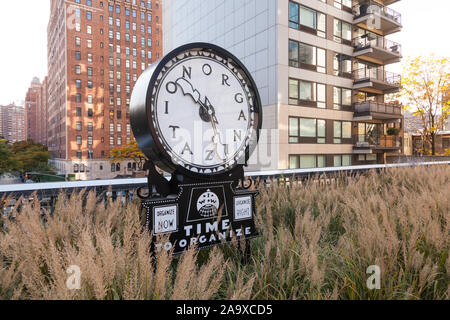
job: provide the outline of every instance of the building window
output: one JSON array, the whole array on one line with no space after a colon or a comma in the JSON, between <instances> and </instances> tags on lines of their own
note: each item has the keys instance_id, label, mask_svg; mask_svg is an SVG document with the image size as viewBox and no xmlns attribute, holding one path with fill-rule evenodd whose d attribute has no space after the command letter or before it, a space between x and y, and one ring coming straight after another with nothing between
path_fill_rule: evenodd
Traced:
<instances>
[{"instance_id":1,"label":"building window","mask_svg":"<svg viewBox=\"0 0 450 320\"><path fill-rule=\"evenodd\" d=\"M80 65L76 65L75 68L75 73L79 75L80 73L81 75L81 66Z\"/></svg>"},{"instance_id":2,"label":"building window","mask_svg":"<svg viewBox=\"0 0 450 320\"><path fill-rule=\"evenodd\" d=\"M289 65L293 67L298 67L324 73L326 72L326 50L317 47L291 40L289 40Z\"/></svg>"},{"instance_id":3,"label":"building window","mask_svg":"<svg viewBox=\"0 0 450 320\"><path fill-rule=\"evenodd\" d=\"M88 117L93 117L93 110L92 109L88 109Z\"/></svg>"},{"instance_id":4,"label":"building window","mask_svg":"<svg viewBox=\"0 0 450 320\"><path fill-rule=\"evenodd\" d=\"M289 104L294 105L305 106L309 106L321 108L326 108L326 85L313 82L306 81L294 79L289 79Z\"/></svg>"},{"instance_id":5,"label":"building window","mask_svg":"<svg viewBox=\"0 0 450 320\"><path fill-rule=\"evenodd\" d=\"M88 124L88 132L91 133L93 132L93 124L94 123L90 122Z\"/></svg>"},{"instance_id":6,"label":"building window","mask_svg":"<svg viewBox=\"0 0 450 320\"><path fill-rule=\"evenodd\" d=\"M318 168L322 168L326 166L325 157L324 155L293 155L289 156L289 168L292 169L303 169Z\"/></svg>"},{"instance_id":7,"label":"building window","mask_svg":"<svg viewBox=\"0 0 450 320\"><path fill-rule=\"evenodd\" d=\"M75 54L75 59L77 60L81 60L81 52L80 51L76 51Z\"/></svg>"},{"instance_id":8,"label":"building window","mask_svg":"<svg viewBox=\"0 0 450 320\"><path fill-rule=\"evenodd\" d=\"M82 137L80 136L76 136L76 141L77 145L81 145L82 143Z\"/></svg>"},{"instance_id":9,"label":"building window","mask_svg":"<svg viewBox=\"0 0 450 320\"><path fill-rule=\"evenodd\" d=\"M332 141L336 144L338 144L342 143L342 139L351 139L352 135L352 124L351 122L333 121L333 134L334 140Z\"/></svg>"},{"instance_id":10,"label":"building window","mask_svg":"<svg viewBox=\"0 0 450 320\"><path fill-rule=\"evenodd\" d=\"M74 173L78 173L79 171L79 165L78 164L74 164L74 168L73 169Z\"/></svg>"},{"instance_id":11,"label":"building window","mask_svg":"<svg viewBox=\"0 0 450 320\"><path fill-rule=\"evenodd\" d=\"M334 0L334 6L339 9L341 9L341 10L346 8L347 10L345 11L347 11L351 10L352 6L352 0Z\"/></svg>"},{"instance_id":12,"label":"building window","mask_svg":"<svg viewBox=\"0 0 450 320\"><path fill-rule=\"evenodd\" d=\"M111 166L111 172L115 172L116 170L115 171L116 167L114 163L112 163Z\"/></svg>"},{"instance_id":13,"label":"building window","mask_svg":"<svg viewBox=\"0 0 450 320\"><path fill-rule=\"evenodd\" d=\"M81 117L82 115L82 109L80 107L76 107L76 115L77 117Z\"/></svg>"},{"instance_id":14,"label":"building window","mask_svg":"<svg viewBox=\"0 0 450 320\"><path fill-rule=\"evenodd\" d=\"M349 45L351 45L352 35L352 25L349 23L336 19L334 19L334 36L333 38L335 42L342 43Z\"/></svg>"},{"instance_id":15,"label":"building window","mask_svg":"<svg viewBox=\"0 0 450 320\"><path fill-rule=\"evenodd\" d=\"M93 82L89 80L88 82L87 80L87 87L88 89L92 89L93 87Z\"/></svg>"},{"instance_id":16,"label":"building window","mask_svg":"<svg viewBox=\"0 0 450 320\"><path fill-rule=\"evenodd\" d=\"M377 159L377 155L375 154L365 154L367 155L362 154L360 155L358 155L358 161L364 162L369 161L375 161L376 163Z\"/></svg>"},{"instance_id":17,"label":"building window","mask_svg":"<svg viewBox=\"0 0 450 320\"><path fill-rule=\"evenodd\" d=\"M335 75L351 79L352 77L352 57L343 54L337 53L334 56L333 62L334 72Z\"/></svg>"},{"instance_id":18,"label":"building window","mask_svg":"<svg viewBox=\"0 0 450 320\"><path fill-rule=\"evenodd\" d=\"M76 101L77 103L81 103L82 99L82 95L78 93L76 95Z\"/></svg>"},{"instance_id":19,"label":"building window","mask_svg":"<svg viewBox=\"0 0 450 320\"><path fill-rule=\"evenodd\" d=\"M334 167L349 166L353 165L352 164L352 156L350 155L334 155L334 164L333 162Z\"/></svg>"},{"instance_id":20,"label":"building window","mask_svg":"<svg viewBox=\"0 0 450 320\"><path fill-rule=\"evenodd\" d=\"M326 34L326 15L309 8L300 5L294 2L289 2L289 27L297 29L311 33L321 37L325 38Z\"/></svg>"},{"instance_id":21,"label":"building window","mask_svg":"<svg viewBox=\"0 0 450 320\"><path fill-rule=\"evenodd\" d=\"M86 13L86 17L88 21L92 20L92 12L91 11L87 11Z\"/></svg>"},{"instance_id":22,"label":"building window","mask_svg":"<svg viewBox=\"0 0 450 320\"><path fill-rule=\"evenodd\" d=\"M77 89L81 89L81 80L78 79L74 82L76 82L76 87Z\"/></svg>"},{"instance_id":23,"label":"building window","mask_svg":"<svg viewBox=\"0 0 450 320\"><path fill-rule=\"evenodd\" d=\"M351 109L352 101L352 90L350 89L334 87L333 89L334 91L333 97L334 103L333 108L336 110L345 110L349 111Z\"/></svg>"},{"instance_id":24,"label":"building window","mask_svg":"<svg viewBox=\"0 0 450 320\"><path fill-rule=\"evenodd\" d=\"M82 122L77 122L76 125L76 130L78 131L82 131Z\"/></svg>"},{"instance_id":25,"label":"building window","mask_svg":"<svg viewBox=\"0 0 450 320\"><path fill-rule=\"evenodd\" d=\"M88 136L88 145L91 146L93 145L93 137L92 136Z\"/></svg>"},{"instance_id":26,"label":"building window","mask_svg":"<svg viewBox=\"0 0 450 320\"><path fill-rule=\"evenodd\" d=\"M326 120L318 119L305 118L289 117L289 143L319 143L324 144L326 141Z\"/></svg>"}]
</instances>

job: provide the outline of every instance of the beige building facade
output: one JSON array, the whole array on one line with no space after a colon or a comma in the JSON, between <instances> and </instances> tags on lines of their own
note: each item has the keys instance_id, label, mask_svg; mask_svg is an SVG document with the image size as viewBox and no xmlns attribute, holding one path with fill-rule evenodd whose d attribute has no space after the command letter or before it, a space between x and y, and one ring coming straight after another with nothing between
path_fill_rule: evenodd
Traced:
<instances>
[{"instance_id":1,"label":"beige building facade","mask_svg":"<svg viewBox=\"0 0 450 320\"><path fill-rule=\"evenodd\" d=\"M397 92L400 88L400 76L387 71L386 66L401 61L401 45L389 40L389 35L401 30L401 15L388 6L397 1L337 0L255 0L215 1L202 5L202 1L166 0L163 5L164 34L164 48L165 52L185 43L198 41L214 43L230 51L242 61L253 75L261 95L263 107L263 129L259 150L251 159L249 170L310 168L385 163L387 154L401 154L403 147L403 111L398 102L385 100L387 94Z\"/></svg>"}]
</instances>

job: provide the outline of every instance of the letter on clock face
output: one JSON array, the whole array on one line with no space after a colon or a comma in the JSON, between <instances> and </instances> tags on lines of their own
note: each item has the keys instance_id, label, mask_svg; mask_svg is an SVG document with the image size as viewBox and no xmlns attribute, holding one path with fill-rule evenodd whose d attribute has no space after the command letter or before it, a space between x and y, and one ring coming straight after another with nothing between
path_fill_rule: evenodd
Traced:
<instances>
[{"instance_id":1,"label":"letter on clock face","mask_svg":"<svg viewBox=\"0 0 450 320\"><path fill-rule=\"evenodd\" d=\"M244 99L243 101L243 97L242 93L237 93L235 96L235 101L240 104L243 103Z\"/></svg>"}]
</instances>

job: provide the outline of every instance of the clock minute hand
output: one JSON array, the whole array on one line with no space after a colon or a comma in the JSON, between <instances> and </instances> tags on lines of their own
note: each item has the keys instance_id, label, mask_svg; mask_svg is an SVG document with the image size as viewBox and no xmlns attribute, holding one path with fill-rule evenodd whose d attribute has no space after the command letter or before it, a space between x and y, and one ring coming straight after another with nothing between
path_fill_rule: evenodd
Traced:
<instances>
[{"instance_id":1,"label":"clock minute hand","mask_svg":"<svg viewBox=\"0 0 450 320\"><path fill-rule=\"evenodd\" d=\"M183 92L184 95L187 95L191 96L195 103L200 104L204 109L205 107L201 101L201 95L199 91L195 89L194 88L190 82L183 78L178 78L180 79L176 80L176 84L180 87Z\"/></svg>"},{"instance_id":2,"label":"clock minute hand","mask_svg":"<svg viewBox=\"0 0 450 320\"><path fill-rule=\"evenodd\" d=\"M188 95L192 97L195 103L199 104L199 105L207 111L210 116L210 121L216 136L218 137L219 141L220 144L224 145L221 141L221 137L217 129L216 124L217 123L218 123L217 119L211 107L205 104L201 101L201 95L199 91L195 89L194 88L192 84L184 78L180 78L176 80L176 84L180 87L183 92L184 95Z\"/></svg>"}]
</instances>

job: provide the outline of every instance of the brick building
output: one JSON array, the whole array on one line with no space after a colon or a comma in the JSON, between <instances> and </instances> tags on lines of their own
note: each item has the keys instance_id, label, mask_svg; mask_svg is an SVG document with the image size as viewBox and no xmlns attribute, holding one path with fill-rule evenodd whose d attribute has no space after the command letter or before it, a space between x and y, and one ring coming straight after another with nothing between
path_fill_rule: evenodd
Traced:
<instances>
[{"instance_id":1,"label":"brick building","mask_svg":"<svg viewBox=\"0 0 450 320\"><path fill-rule=\"evenodd\" d=\"M39 112L38 111L40 103L41 85L39 78L35 77L32 81L28 90L26 94L25 101L25 140L32 140L36 142L40 140L39 128L38 117Z\"/></svg>"},{"instance_id":2,"label":"brick building","mask_svg":"<svg viewBox=\"0 0 450 320\"><path fill-rule=\"evenodd\" d=\"M53 155L53 164L60 173L75 174L76 179L112 178L118 175L126 175L131 174L127 163L110 165L108 157L111 149L121 147L133 139L129 118L129 105L132 89L139 75L153 62L159 59L162 53L161 7L160 1L114 0L107 1L91 0L51 0L51 13L48 30L48 146Z\"/></svg>"},{"instance_id":3,"label":"brick building","mask_svg":"<svg viewBox=\"0 0 450 320\"><path fill-rule=\"evenodd\" d=\"M14 103L4 106L0 106L0 137L4 138L8 141L12 143L25 140L25 111L23 106L19 106Z\"/></svg>"},{"instance_id":4,"label":"brick building","mask_svg":"<svg viewBox=\"0 0 450 320\"><path fill-rule=\"evenodd\" d=\"M48 82L46 76L42 84L39 79L40 78L34 77L25 97L25 124L26 133L25 137L27 141L29 139L47 146L47 133L48 103L47 86Z\"/></svg>"}]
</instances>

